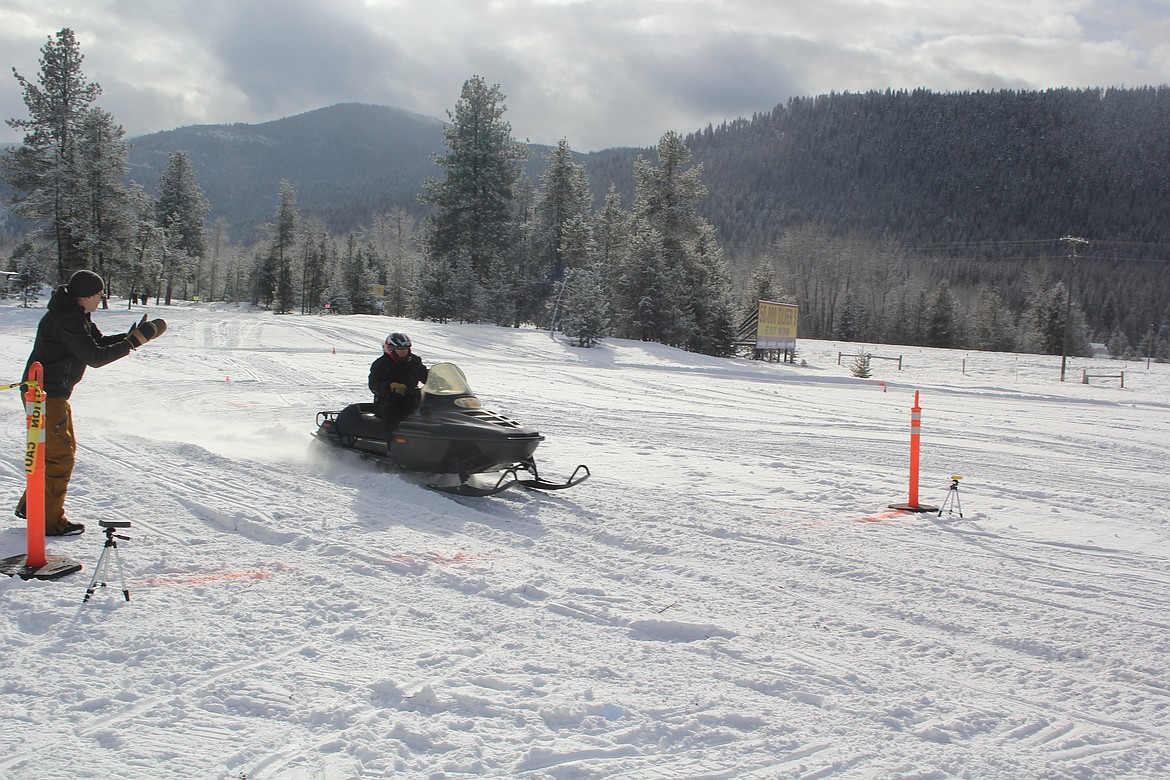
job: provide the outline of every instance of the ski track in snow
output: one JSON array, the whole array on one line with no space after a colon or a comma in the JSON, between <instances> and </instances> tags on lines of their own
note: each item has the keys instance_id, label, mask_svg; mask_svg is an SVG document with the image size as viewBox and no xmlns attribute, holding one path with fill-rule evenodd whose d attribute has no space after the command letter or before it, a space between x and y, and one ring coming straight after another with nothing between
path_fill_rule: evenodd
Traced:
<instances>
[{"instance_id":1,"label":"ski track in snow","mask_svg":"<svg viewBox=\"0 0 1170 780\"><path fill-rule=\"evenodd\" d=\"M0 739L0 777L240 778L445 777L553 778L1154 777L1170 774L1170 529L1162 477L1169 447L1164 365L1120 389L1053 383L1052 357L968 355L971 377L955 370L964 353L908 348L907 370L856 381L834 359L851 345L802 341L803 367L706 358L648 344L612 340L596 350L573 350L545 332L364 317L283 317L189 306L167 308L168 334L117 365L90 371L74 397L80 452L67 506L92 529L81 538L50 541L50 551L75 557L85 570L59 582L0 582L7 724ZM325 452L310 437L316 412L366 398L365 374L386 331L409 331L425 361L458 363L487 407L536 425L547 438L537 454L543 474L564 475L586 462L594 477L570 491L542 494L514 489L491 499L458 499L422 489L428 477L380 469L347 453ZM959 492L963 514L895 513L885 505L905 500L909 408L919 387L924 409L922 501L941 505L952 473L966 475ZM133 521L119 549L132 599L126 604L117 581L80 603L101 547L96 520ZM0 308L6 375L20 370L36 315ZM23 414L3 429L0 475L16 500L22 481ZM23 529L0 532L6 556L23 550ZM95 314L111 333L126 311Z\"/></svg>"}]
</instances>

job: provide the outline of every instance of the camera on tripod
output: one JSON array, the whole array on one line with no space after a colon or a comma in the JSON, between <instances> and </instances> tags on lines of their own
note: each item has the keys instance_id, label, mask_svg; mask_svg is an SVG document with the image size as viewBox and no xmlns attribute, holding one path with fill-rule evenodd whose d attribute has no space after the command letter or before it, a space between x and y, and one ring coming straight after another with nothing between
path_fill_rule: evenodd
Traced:
<instances>
[{"instance_id":1,"label":"camera on tripod","mask_svg":"<svg viewBox=\"0 0 1170 780\"><path fill-rule=\"evenodd\" d=\"M106 587L105 577L110 568L111 558L109 554L113 550L112 560L121 581L123 595L126 601L130 601L130 596L121 564L117 542L117 538L128 541L130 537L115 533L116 530L131 528L131 521L115 521L99 520L98 523L105 533L104 545L89 586L83 599L83 603L88 602L98 587Z\"/></svg>"},{"instance_id":2,"label":"camera on tripod","mask_svg":"<svg viewBox=\"0 0 1170 780\"><path fill-rule=\"evenodd\" d=\"M950 475L951 483L947 498L938 511L938 516L941 517L944 509L948 509L948 514L952 514L957 510L961 519L963 516L958 488L964 476L961 475Z\"/></svg>"}]
</instances>

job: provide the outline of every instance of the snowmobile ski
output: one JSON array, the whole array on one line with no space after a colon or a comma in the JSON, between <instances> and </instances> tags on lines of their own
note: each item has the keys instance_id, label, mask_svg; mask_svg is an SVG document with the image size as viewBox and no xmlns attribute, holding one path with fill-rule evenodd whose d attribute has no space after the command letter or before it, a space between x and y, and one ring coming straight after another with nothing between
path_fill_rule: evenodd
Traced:
<instances>
[{"instance_id":1,"label":"snowmobile ski","mask_svg":"<svg viewBox=\"0 0 1170 780\"><path fill-rule=\"evenodd\" d=\"M581 483L591 476L590 470L585 464L578 465L567 480L563 482L555 482L544 479L538 473L534 461L530 460L520 467L532 474L531 478L517 478L517 482L522 486L531 489L549 491L569 488Z\"/></svg>"}]
</instances>

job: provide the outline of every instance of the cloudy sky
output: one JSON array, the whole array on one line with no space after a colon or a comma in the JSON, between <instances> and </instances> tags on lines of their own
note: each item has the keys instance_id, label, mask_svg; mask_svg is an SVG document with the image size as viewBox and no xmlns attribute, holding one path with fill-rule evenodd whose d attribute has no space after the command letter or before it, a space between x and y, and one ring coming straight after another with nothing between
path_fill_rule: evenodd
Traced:
<instances>
[{"instance_id":1,"label":"cloudy sky","mask_svg":"<svg viewBox=\"0 0 1170 780\"><path fill-rule=\"evenodd\" d=\"M564 137L575 150L652 145L668 130L687 132L774 107L790 98L839 91L922 87L940 91L1170 84L1170 0L624 0L0 0L0 119L28 117L12 68L36 81L41 47L61 27L73 28L82 48L85 75L104 89L97 105L111 112L130 136L194 124L267 121L343 101L392 105L445 120L467 78L476 75L501 86L515 138L548 144ZM20 139L5 125L0 140Z\"/></svg>"}]
</instances>

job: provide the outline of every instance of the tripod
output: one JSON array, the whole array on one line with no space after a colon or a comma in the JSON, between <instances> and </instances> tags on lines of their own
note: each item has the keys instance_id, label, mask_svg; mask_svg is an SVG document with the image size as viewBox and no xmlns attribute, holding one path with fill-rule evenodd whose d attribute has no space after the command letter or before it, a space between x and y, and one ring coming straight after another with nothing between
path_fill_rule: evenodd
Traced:
<instances>
[{"instance_id":1,"label":"tripod","mask_svg":"<svg viewBox=\"0 0 1170 780\"><path fill-rule=\"evenodd\" d=\"M129 537L116 534L115 529L128 528L132 525L127 521L99 521L99 525L105 530L105 543L89 586L83 599L83 604L88 601L98 586L106 587L105 575L110 565L109 551L113 550L113 560L122 585L122 592L127 602L131 599L126 583L120 560L116 539L129 540Z\"/></svg>"},{"instance_id":2,"label":"tripod","mask_svg":"<svg viewBox=\"0 0 1170 780\"><path fill-rule=\"evenodd\" d=\"M941 517L944 509L948 509L948 515L952 514L957 510L961 519L963 516L958 489L962 476L953 476L951 478L952 482L950 486L947 498L939 509L938 516Z\"/></svg>"}]
</instances>

